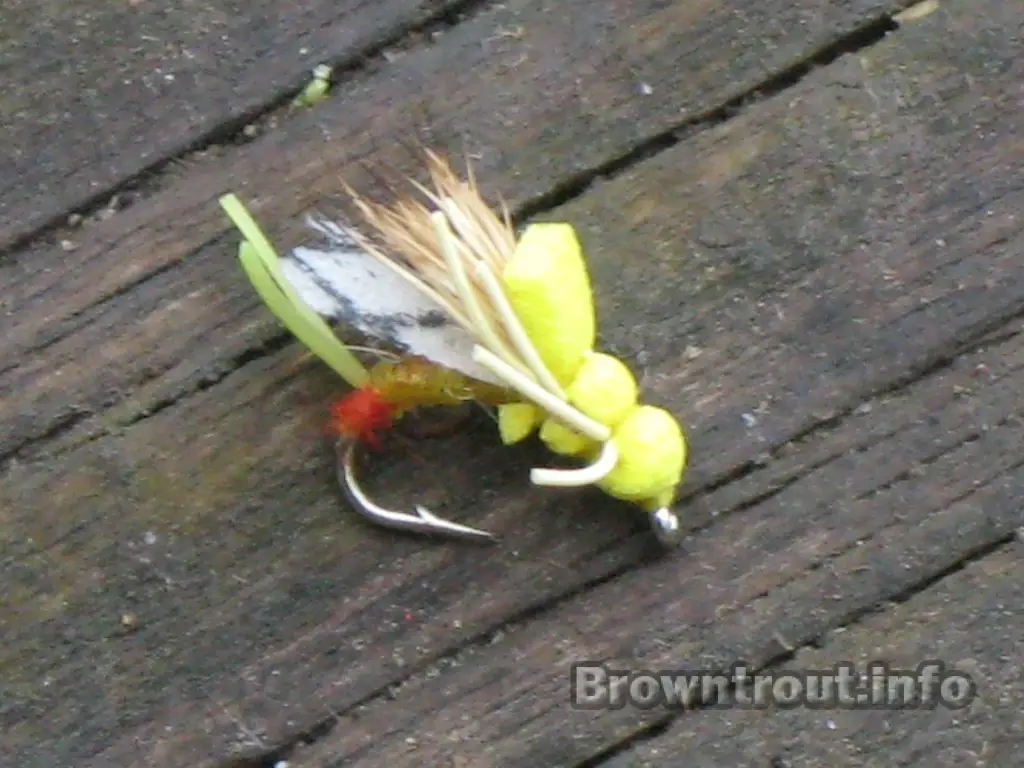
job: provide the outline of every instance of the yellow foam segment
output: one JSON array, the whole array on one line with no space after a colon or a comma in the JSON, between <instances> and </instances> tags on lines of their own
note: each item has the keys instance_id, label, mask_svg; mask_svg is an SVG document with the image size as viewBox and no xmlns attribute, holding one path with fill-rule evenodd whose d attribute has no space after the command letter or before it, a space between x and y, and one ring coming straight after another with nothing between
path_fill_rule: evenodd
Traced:
<instances>
[{"instance_id":1,"label":"yellow foam segment","mask_svg":"<svg viewBox=\"0 0 1024 768\"><path fill-rule=\"evenodd\" d=\"M566 456L581 456L586 454L596 446L594 441L565 426L554 418L548 418L542 423L539 434L540 439L554 452Z\"/></svg>"},{"instance_id":2,"label":"yellow foam segment","mask_svg":"<svg viewBox=\"0 0 1024 768\"><path fill-rule=\"evenodd\" d=\"M596 326L590 282L580 244L571 225L564 223L537 223L529 226L522 235L502 274L502 281L510 303L541 358L557 381L564 386L571 382L583 361L584 354L593 348L596 338Z\"/></svg>"},{"instance_id":3,"label":"yellow foam segment","mask_svg":"<svg viewBox=\"0 0 1024 768\"><path fill-rule=\"evenodd\" d=\"M498 406L498 417L499 433L502 441L506 446L519 442L529 436L540 422L543 417L542 411L534 405L529 403L511 403Z\"/></svg>"},{"instance_id":4,"label":"yellow foam segment","mask_svg":"<svg viewBox=\"0 0 1024 768\"><path fill-rule=\"evenodd\" d=\"M603 353L587 353L573 381L565 388L569 401L587 416L611 428L622 422L637 404L638 388L635 378L627 366L618 359Z\"/></svg>"},{"instance_id":5,"label":"yellow foam segment","mask_svg":"<svg viewBox=\"0 0 1024 768\"><path fill-rule=\"evenodd\" d=\"M643 502L655 499L671 498L671 494L681 481L687 458L686 442L681 428L676 420L665 410L651 406L640 406L634 410L614 432L612 438L620 455L616 468L597 484L610 495L628 501Z\"/></svg>"}]
</instances>

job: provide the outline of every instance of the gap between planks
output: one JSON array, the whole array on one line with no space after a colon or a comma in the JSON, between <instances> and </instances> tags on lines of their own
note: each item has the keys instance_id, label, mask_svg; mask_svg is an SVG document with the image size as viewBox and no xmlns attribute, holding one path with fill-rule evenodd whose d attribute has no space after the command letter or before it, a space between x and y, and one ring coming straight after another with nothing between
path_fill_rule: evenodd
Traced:
<instances>
[{"instance_id":1,"label":"gap between planks","mask_svg":"<svg viewBox=\"0 0 1024 768\"><path fill-rule=\"evenodd\" d=\"M811 768L825 764L853 768L886 768L895 764L980 764L998 766L1020 764L1024 715L1011 704L1024 694L1024 679L1013 663L1021 625L1022 541L1003 545L959 568L937 583L898 604L890 604L850 626L833 629L814 645L804 646L772 671L827 670L839 663L852 663L862 670L868 661L884 661L893 669L909 670L926 661L938 661L971 677L976 687L976 700L966 709L948 711L938 708L842 709L776 708L757 711L732 709L726 718L716 711L700 710L680 714L660 727L654 726L620 749L577 768L633 768L664 764L667 756L683 752L695 756L694 766L771 764L780 768Z\"/></svg>"},{"instance_id":2,"label":"gap between planks","mask_svg":"<svg viewBox=\"0 0 1024 768\"><path fill-rule=\"evenodd\" d=\"M282 122L304 112L290 109L290 102L302 86L298 82L268 97L266 102L240 115L222 118L222 122L180 147L170 144L170 154L153 161L99 191L92 190L87 199L55 213L38 224L0 240L0 264L20 250L78 240L80 225L68 226L65 221L72 216L78 219L105 218L129 205L140 203L178 180L181 166L204 154L251 143L267 129L280 130ZM807 54L805 58L769 75L720 105L684 119L613 158L573 174L548 191L541 192L521 205L518 215L522 219L552 209L584 192L593 183L679 142L680 136L718 124L753 100L770 96L792 86L814 68L826 65L839 57L869 46L899 27L896 18L907 3L897 3L881 14ZM403 56L437 43L440 34L485 13L495 5L487 0L462 0L447 3L422 18L384 32L383 37L355 51L338 52L322 60L333 67L331 95L344 100L346 88L358 88L361 80L390 65L396 50Z\"/></svg>"},{"instance_id":3,"label":"gap between planks","mask_svg":"<svg viewBox=\"0 0 1024 768\"><path fill-rule=\"evenodd\" d=\"M873 21L858 17L854 9L828 9L815 18L815 3L789 8L796 17L792 25L799 26L805 16L826 28L809 37L776 30L763 30L758 39L765 50L753 48L736 62L716 62L705 56L709 74L696 78L681 78L679 82L658 83L662 97L654 100L635 92L637 62L628 66L617 59L630 58L629 46L610 55L613 63L607 64L598 57L595 66L602 68L602 78L619 100L593 105L605 113L608 125L578 126L575 130L582 134L568 147L549 148L559 165L554 171L533 154L508 155L506 169L513 166L519 175L504 192L511 195L516 206L548 208L556 201L577 193L592 180L630 162L630 152L638 151L642 154L656 148L691 120L699 121L715 115L717 120L728 115L728 105L735 105L758 93L761 88L785 88L812 67L885 33L893 25L886 12L894 12L906 4L894 2L871 6L876 12ZM437 67L436 60L424 55L434 51L426 50L405 57L386 72L377 73L362 90L347 94L339 93L337 101L325 103L318 110L292 122L290 126L254 143L271 149L276 157L282 146L289 149L302 142L315 146L311 136L327 129L323 126L340 124L332 141L338 145L352 138L358 143L366 143L364 121L381 122L373 109L368 113L366 107L379 101L385 104L417 104L425 84L404 87L400 84L425 71L436 83L431 90L444 93L445 69ZM472 52L491 31L494 21L475 18L472 23L459 26L449 42L459 57L466 58L465 67L481 70L480 77L507 78L511 60L507 51L496 51L482 58ZM259 147L235 147L229 168L219 169L210 174L191 174L199 177L194 184L179 184L178 198L201 200L215 212L216 186L223 183L223 177L240 178L259 173L241 171L241 166L266 164L265 156L253 163L258 154L245 151ZM480 104L452 111L470 113L453 115L453 123L465 120L458 137L433 135L433 140L466 146L466 135L478 121L490 131L485 116L509 122L503 108L508 95L485 93L472 96ZM106 281L95 281L78 291L62 313L51 317L48 325L33 341L50 345L63 334L61 320L89 310L94 304L81 300L93 293L109 298L115 293L95 290ZM697 29L704 37L726 35L725 43L745 37L748 33L742 22L725 12L725 19L714 19L721 9L711 8L708 12L711 30ZM321 169L324 164L344 165L380 148L371 141L368 149L348 154L330 149L294 160L301 165L307 163ZM547 79L552 85L565 90L556 74L543 71L548 67L560 70L566 67L555 56L553 62L542 58L535 64L531 62L516 70L527 86L532 79ZM404 134L415 135L424 130L437 135L439 125L423 127L420 121L401 114L388 120L393 123L380 132L394 137ZM534 3L507 4L509 19L530 23L536 13L548 18L543 8L533 8ZM565 47L578 45L571 29L553 29L550 40L537 37L539 46ZM477 130L472 143L499 149L510 140L506 128L492 136ZM194 238L184 258L225 230L222 220L215 216L218 226L211 228L205 220L199 231L209 233L206 238ZM144 219L150 223L180 216L184 224L195 214L193 205L177 211L172 205L170 210L162 210L157 218ZM75 255L85 263L95 263L95 257L125 239L123 233L112 242L103 243L94 253L85 248ZM646 19L641 8L621 19L612 19L616 25L629 27ZM757 10L749 23L784 14L766 8ZM10 335L16 342L14 352L32 348L19 341L22 329L14 328ZM146 273L142 263L131 270L142 277L159 275L162 267ZM616 133L626 127L618 113L629 113L628 140ZM555 116L542 110L531 118L539 124ZM310 187L309 179L296 178L293 182L297 189ZM128 232L135 227L130 210L124 212ZM137 282L125 280L117 290L130 290ZM541 150L536 137L529 139L524 135L521 140ZM480 177L486 181L490 168L477 167ZM572 61L586 61L586 53L577 51ZM280 184L280 172L264 172ZM659 36L653 34L644 44L652 46ZM57 263L67 263L68 256L61 253ZM675 64L685 69L693 65L681 61ZM433 102L425 102L425 112L431 112ZM602 29L600 16L595 28L595 35ZM381 91L381 99L373 99L374 91ZM668 12L667 22L671 27L673 15ZM531 133L537 132L541 125L529 128ZM354 129L355 137L346 136L348 131ZM32 258L33 264L41 264L40 258ZM630 113L643 106L636 116ZM693 116L680 120L680 114ZM651 137L647 146L643 136ZM528 93L521 97L529 103ZM308 197L316 200L316 191ZM71 333L78 325L71 323ZM439 114L448 109L446 104Z\"/></svg>"}]
</instances>

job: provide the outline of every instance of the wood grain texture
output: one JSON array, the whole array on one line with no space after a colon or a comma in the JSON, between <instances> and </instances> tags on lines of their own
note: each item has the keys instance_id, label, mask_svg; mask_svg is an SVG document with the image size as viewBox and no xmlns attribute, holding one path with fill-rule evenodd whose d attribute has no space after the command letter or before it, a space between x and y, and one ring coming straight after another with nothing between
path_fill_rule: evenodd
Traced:
<instances>
[{"instance_id":1,"label":"wood grain texture","mask_svg":"<svg viewBox=\"0 0 1024 768\"><path fill-rule=\"evenodd\" d=\"M0 252L55 219L104 197L104 193L217 134L227 136L268 106L298 88L314 66L326 60L351 66L361 55L401 36L403 31L471 3L446 1L402 0L328 2L307 0L284 7L274 3L240 3L233 0L193 1L171 5L135 1L95 4L7 1L0 10L0 60L4 73L4 88L0 98L0 141L7 150L0 157ZM126 189L119 205L127 204L138 192Z\"/></svg>"},{"instance_id":2,"label":"wood grain texture","mask_svg":"<svg viewBox=\"0 0 1024 768\"><path fill-rule=\"evenodd\" d=\"M21 293L26 311L8 338L20 364L2 373L10 398L0 405L10 461L0 487L4 639L3 751L48 765L209 765L229 753L264 752L302 732L334 724L320 754L353 749L366 764L409 759L387 732L421 720L437 689L403 688L400 715L368 750L349 710L369 700L366 729L384 718L378 696L411 674L519 617L538 644L571 629L574 653L592 650L571 627L598 624L610 644L678 642L665 622L714 610L701 564L720 568L719 585L737 603L780 585L770 574L782 562L795 590L763 610L753 649L794 594L802 595L807 631L822 631L847 613L815 614L818 582L801 580L817 553L839 552L853 541L841 515L817 550L787 551L787 538L835 512L811 507L756 507L756 501L809 478L816 464L802 453L782 462L795 440L844 422L860 403L946 363L1021 311L1020 142L1019 71L1011 26L995 4L982 16L940 14L816 73L804 83L602 185L551 215L575 222L591 256L605 342L638 362L650 399L676 410L690 430L694 453L689 524L701 531L683 554L649 568L630 570L650 552L626 510L594 494L552 495L525 486L536 450L500 451L487 424L444 443L442 461L421 445L385 461L376 480L390 499L421 499L508 537L497 551L428 544L361 526L332 493L329 457L309 424L309 413L338 387L321 369L300 366L295 345L283 345L231 263L232 242L211 203L218 192L249 178L256 210L272 224L301 210L326 190L354 138L316 167L322 111L287 136L243 148L228 162L192 170L171 190L98 227L81 249L91 275L67 270L55 253L24 254L0 276ZM530 657L534 689L500 664L471 671L523 689L479 727L502 732L476 757L510 761L588 755L638 728L637 719L601 720L570 749L562 740L556 643ZM567 174L542 148L513 147L496 136L480 177L518 203L550 189ZM929 536L965 531L952 558L1006 536L1011 508L996 503L990 516L934 517ZM601 121L565 121L577 132L576 161L595 163L637 140L636 132L601 142ZM907 539L900 527L879 583L860 580L841 609L850 613L883 595ZM851 473L867 495L895 468L886 452L873 471ZM528 702L557 711L507 743ZM868 535L896 519L887 507L852 512ZM827 444L815 460L831 465L833 494L851 471ZM493 114L483 99L450 107L471 126ZM641 597L626 613L610 590L627 587ZM538 117L551 107L522 97L521 109ZM928 574L938 560L909 570L904 586ZM561 599L547 620L528 619L538 608ZM622 572L610 588L573 593ZM875 429L911 426L896 413ZM709 642L705 651L727 659L731 648ZM420 758L447 754L428 739ZM446 724L457 707L430 713ZM410 76L427 66L410 55ZM271 227L286 242L295 229Z\"/></svg>"},{"instance_id":3,"label":"wood grain texture","mask_svg":"<svg viewBox=\"0 0 1024 768\"><path fill-rule=\"evenodd\" d=\"M493 134L518 134L517 149L537 148L533 130L542 129L549 153L565 152L564 169L581 160L581 143L551 122L523 130L538 109L568 119L600 121L607 136L624 131L632 140L645 134L648 110L670 123L719 105L722 92L743 93L872 19L906 6L908 0L862 0L741 3L700 2L582 3L489 3L484 0L348 0L342 4L310 0L283 8L272 3L192 2L169 8L141 1L84 8L79 4L49 3L41 12L34 3L17 0L0 10L0 49L7 82L0 105L6 116L0 137L13 150L0 169L0 252L50 221L126 183L121 205L138 196L151 181L143 172L199 143L246 141L238 132L246 122L301 85L312 67L327 59L338 64L342 99L362 93L353 117L340 103L323 125L346 134L353 128L379 130L391 110L419 115L422 107L437 106L442 130L454 136L470 135L481 146L498 147ZM484 98L495 109L487 119L466 122L458 104L468 98ZM376 110L367 113L365 88L391 82ZM421 66L387 63L410 49ZM654 99L636 99L644 83L654 88ZM667 56L680 66L664 67Z\"/></svg>"},{"instance_id":4,"label":"wood grain texture","mask_svg":"<svg viewBox=\"0 0 1024 768\"><path fill-rule=\"evenodd\" d=\"M827 764L839 768L888 768L892 766L1019 765L1024 755L1024 716L1019 702L1024 701L1024 679L1018 659L1024 597L1024 561L1020 542L1004 547L908 600L841 632L829 632L820 640L821 648L802 649L785 667L792 670L827 669L840 662L856 664L862 670L870 661L883 660L895 669L913 669L926 660L942 660L948 667L969 675L977 686L977 695L967 709L843 710L699 711L679 718L667 732L605 762L604 768L641 768L671 764L682 759L694 767L772 765L781 768L810 768Z\"/></svg>"},{"instance_id":5,"label":"wood grain texture","mask_svg":"<svg viewBox=\"0 0 1024 768\"><path fill-rule=\"evenodd\" d=\"M289 759L301 768L352 765L578 766L681 715L663 708L590 711L571 707L571 664L600 661L617 670L728 670L739 661L755 672L890 601L898 600L964 560L1012 538L1022 519L1019 501L1024 490L1024 410L1015 396L1024 375L1024 333L991 345L903 389L863 403L859 413L795 445L744 482L707 494L702 501L717 519L690 539L683 555L629 571L525 623L505 628L499 639L464 649L451 663L405 683L395 695L399 704L382 697L340 718L326 737ZM695 765L757 765L727 759L736 755L724 746L701 763L691 740L692 716L683 713L673 745L684 744ZM739 717L728 711L712 710L695 716L708 727L707 746ZM1022 627L1019 609L1004 616L992 627L1006 652ZM1019 586L992 584L1003 596L1019 591ZM1001 604L999 595L989 595L989 610ZM979 364L993 366L979 380ZM990 725L995 734L1009 716Z\"/></svg>"},{"instance_id":6,"label":"wood grain texture","mask_svg":"<svg viewBox=\"0 0 1024 768\"><path fill-rule=\"evenodd\" d=\"M162 390L157 399L176 398L267 338L230 332L228 339L196 348L195 339L209 338L227 317L253 311L252 296L223 268L225 221L215 202L220 194L234 189L288 242L281 226L338 191L338 173L359 176L352 164L359 160L411 173L417 170L405 146L419 140L436 149L472 153L480 180L489 195L501 194L514 206L552 192L584 171L613 161L652 136L662 135L762 85L766 78L791 68L900 3L871 0L750 3L742 14L730 5L649 2L590 5L584 15L565 14L558 3L521 0L483 13L447 32L444 44L415 51L375 74L338 89L336 98L239 150L197 166L169 190L91 229L70 255L59 247L32 248L0 267L0 287L6 328L0 342L0 389L20 392L24 400L0 412L0 457L108 406L123 392L147 385ZM128 340L110 329L123 319L173 336L155 349L151 339ZM78 351L85 345L105 361L103 382L82 370ZM154 303L162 300L191 321L171 331L174 314L152 316ZM182 360L194 360L202 371L169 370ZM202 358L213 346L221 346L213 360Z\"/></svg>"},{"instance_id":7,"label":"wood grain texture","mask_svg":"<svg viewBox=\"0 0 1024 768\"><path fill-rule=\"evenodd\" d=\"M1011 48L1017 27L999 21L941 15L809 80L804 88L752 110L704 139L719 152L705 159L702 140L661 155L558 212L602 244L591 251L600 266L609 251L621 260L614 273L631 288L605 294L605 331L655 359L680 352L656 332L677 322L692 331L706 351L694 362L648 368L649 389L674 393L694 430L695 475L722 478L710 468L768 464L697 499L694 516L717 521L692 540L684 557L630 572L504 634L499 643L468 649L440 669L396 692L400 705L381 699L345 717L309 752L292 757L300 766L356 764L577 765L664 718L664 713L579 713L568 708L568 665L582 659L610 659L628 667L725 667L738 658L761 664L888 599L899 597L949 567L1008 538L1021 523L1020 415L1020 295L998 299L999 285L1013 285L1004 268L1021 269L1020 186L1002 152L1019 153L1016 85L991 81L987 94L963 68L976 52L949 30L966 29L989 49L987 69ZM639 248L664 243L654 254L673 264L679 230L695 234L688 217L703 215L704 238L732 254L765 230L790 240L760 254L828 255L808 263L761 258L759 274L737 269L722 282L748 278L748 291L722 290L719 302L693 272L635 284L629 266ZM756 221L749 213L766 178L784 167L773 193ZM974 142L947 132L963 107L969 132L984 124ZM949 331L979 346L967 356L958 342L930 346ZM856 243L838 221L868 221ZM646 307L649 326L616 325ZM638 210L633 227L599 227ZM744 402L755 422L738 441ZM851 86L856 71L888 73ZM840 402L854 391L865 398L852 410ZM911 377L932 371L909 388L900 383L900 371ZM978 299L995 325L971 315ZM686 196L686 187L708 196L702 204ZM1010 232L987 229L1001 215ZM822 239L797 247L799 233ZM1003 76L1017 78L1016 68L1002 62ZM686 177L694 166L718 171ZM780 435L801 440L777 448ZM954 241L971 255L953 256ZM993 104L990 123L979 104ZM942 354L919 357L926 347Z\"/></svg>"}]
</instances>

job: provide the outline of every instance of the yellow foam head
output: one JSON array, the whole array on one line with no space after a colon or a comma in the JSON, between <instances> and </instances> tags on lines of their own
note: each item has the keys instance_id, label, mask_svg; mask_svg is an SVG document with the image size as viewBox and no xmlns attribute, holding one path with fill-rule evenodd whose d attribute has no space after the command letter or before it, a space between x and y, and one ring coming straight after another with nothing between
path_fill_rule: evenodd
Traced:
<instances>
[{"instance_id":1,"label":"yellow foam head","mask_svg":"<svg viewBox=\"0 0 1024 768\"><path fill-rule=\"evenodd\" d=\"M682 428L666 410L646 405L637 408L614 430L612 438L619 453L618 465L598 484L608 494L620 499L641 503L651 502L660 505L669 503L682 478L687 458L687 448Z\"/></svg>"}]
</instances>

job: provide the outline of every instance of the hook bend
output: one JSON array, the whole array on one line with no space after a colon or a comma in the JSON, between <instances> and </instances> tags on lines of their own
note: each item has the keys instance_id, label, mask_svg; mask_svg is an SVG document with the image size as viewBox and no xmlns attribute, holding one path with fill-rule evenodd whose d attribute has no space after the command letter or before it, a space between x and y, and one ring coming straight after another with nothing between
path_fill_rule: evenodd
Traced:
<instances>
[{"instance_id":1,"label":"hook bend","mask_svg":"<svg viewBox=\"0 0 1024 768\"><path fill-rule=\"evenodd\" d=\"M356 468L358 442L339 441L337 471L339 484L349 501L361 515L379 525L390 528L428 534L440 535L463 539L481 541L497 541L497 537L489 532L463 525L437 516L424 506L415 505L415 513L410 513L387 509L372 501L361 488L356 477Z\"/></svg>"}]
</instances>

